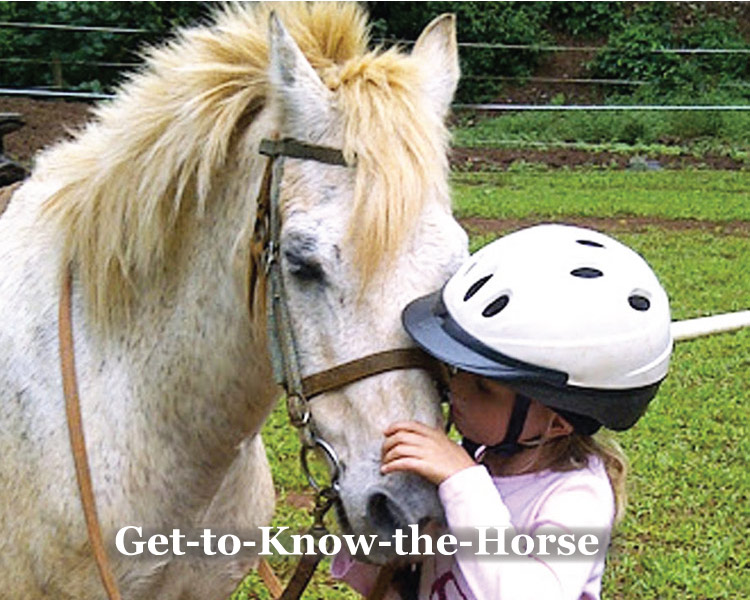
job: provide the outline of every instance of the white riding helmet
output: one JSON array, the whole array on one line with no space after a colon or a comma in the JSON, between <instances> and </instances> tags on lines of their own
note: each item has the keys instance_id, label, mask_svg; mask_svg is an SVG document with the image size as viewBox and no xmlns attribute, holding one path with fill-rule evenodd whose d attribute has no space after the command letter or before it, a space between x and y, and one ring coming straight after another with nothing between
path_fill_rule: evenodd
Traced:
<instances>
[{"instance_id":1,"label":"white riding helmet","mask_svg":"<svg viewBox=\"0 0 750 600\"><path fill-rule=\"evenodd\" d=\"M630 428L641 416L667 373L673 343L668 298L653 271L641 256L615 239L593 230L564 225L546 224L521 230L494 241L470 257L440 291L414 301L403 311L404 326L418 344L438 359L461 370L505 382L520 393L535 399L550 407L590 418L606 427L619 430Z\"/></svg>"}]
</instances>

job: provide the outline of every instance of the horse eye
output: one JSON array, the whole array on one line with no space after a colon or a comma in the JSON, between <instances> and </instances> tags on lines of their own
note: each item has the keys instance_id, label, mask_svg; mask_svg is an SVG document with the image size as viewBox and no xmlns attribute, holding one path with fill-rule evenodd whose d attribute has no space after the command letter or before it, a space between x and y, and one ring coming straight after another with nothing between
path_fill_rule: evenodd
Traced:
<instances>
[{"instance_id":1,"label":"horse eye","mask_svg":"<svg viewBox=\"0 0 750 600\"><path fill-rule=\"evenodd\" d=\"M322 266L316 261L308 257L304 257L291 251L287 251L284 253L287 263L289 273L299 280L306 282L324 282L325 276Z\"/></svg>"},{"instance_id":2,"label":"horse eye","mask_svg":"<svg viewBox=\"0 0 750 600\"><path fill-rule=\"evenodd\" d=\"M325 274L322 266L318 259L319 253L319 245L316 236L307 232L295 231L289 231L282 240L282 249L288 271L297 281L306 283L311 282L323 283L325 279Z\"/></svg>"}]
</instances>

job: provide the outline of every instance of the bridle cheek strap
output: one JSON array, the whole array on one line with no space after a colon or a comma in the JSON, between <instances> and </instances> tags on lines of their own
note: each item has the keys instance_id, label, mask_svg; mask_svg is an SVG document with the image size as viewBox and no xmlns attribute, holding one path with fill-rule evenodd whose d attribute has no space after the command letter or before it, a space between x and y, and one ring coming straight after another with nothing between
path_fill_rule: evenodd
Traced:
<instances>
[{"instance_id":1,"label":"bridle cheek strap","mask_svg":"<svg viewBox=\"0 0 750 600\"><path fill-rule=\"evenodd\" d=\"M439 375L439 363L418 348L401 348L382 351L303 377L291 314L281 267L281 184L285 158L314 161L337 167L352 166L340 150L291 139L263 139L258 150L268 158L256 205L257 209L255 225L250 248L249 297L248 302L251 320L259 312L258 301L265 301L267 343L275 381L285 389L288 417L298 431L302 445L300 457L302 469L316 493L316 502L312 532L326 532L323 517L329 508L340 502L339 485L340 463L332 446L319 436L311 417L310 400L317 396L343 387L372 376L399 369L424 369ZM301 595L321 556L303 556L281 599L286 600L296 599ZM331 477L329 485L320 485L307 466L307 453L321 450L330 464ZM387 570L381 573L381 584L371 598L380 598L386 591L391 572Z\"/></svg>"}]
</instances>

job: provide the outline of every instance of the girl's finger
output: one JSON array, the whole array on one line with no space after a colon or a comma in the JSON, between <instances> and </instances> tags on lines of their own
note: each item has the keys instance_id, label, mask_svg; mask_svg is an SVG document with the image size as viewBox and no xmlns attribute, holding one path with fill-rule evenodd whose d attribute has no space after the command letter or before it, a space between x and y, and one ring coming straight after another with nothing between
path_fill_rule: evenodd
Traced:
<instances>
[{"instance_id":1,"label":"girl's finger","mask_svg":"<svg viewBox=\"0 0 750 600\"><path fill-rule=\"evenodd\" d=\"M425 434L436 430L424 424L417 421L401 421L392 423L384 430L384 435L388 436L399 431L410 431Z\"/></svg>"},{"instance_id":2,"label":"girl's finger","mask_svg":"<svg viewBox=\"0 0 750 600\"><path fill-rule=\"evenodd\" d=\"M401 458L408 457L417 458L424 461L427 457L427 454L423 448L417 445L400 444L392 448L387 452L383 454L381 461L384 464Z\"/></svg>"},{"instance_id":3,"label":"girl's finger","mask_svg":"<svg viewBox=\"0 0 750 600\"><path fill-rule=\"evenodd\" d=\"M383 453L400 444L404 444L417 445L423 442L425 436L409 431L398 431L388 436L387 436L383 443L382 448Z\"/></svg>"},{"instance_id":4,"label":"girl's finger","mask_svg":"<svg viewBox=\"0 0 750 600\"><path fill-rule=\"evenodd\" d=\"M424 460L412 457L404 457L385 464L381 465L381 473L385 474L396 471L406 471L413 472L419 475L423 475L428 467Z\"/></svg>"}]
</instances>

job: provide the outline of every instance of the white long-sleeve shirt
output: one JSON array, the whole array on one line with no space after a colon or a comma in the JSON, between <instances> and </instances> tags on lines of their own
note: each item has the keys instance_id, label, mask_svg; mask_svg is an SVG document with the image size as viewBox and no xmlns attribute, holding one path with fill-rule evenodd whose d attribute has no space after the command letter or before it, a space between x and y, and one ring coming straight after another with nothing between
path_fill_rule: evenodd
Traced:
<instances>
[{"instance_id":1,"label":"white long-sleeve shirt","mask_svg":"<svg viewBox=\"0 0 750 600\"><path fill-rule=\"evenodd\" d=\"M574 533L578 542L583 534L595 534L600 551L593 557L576 552L574 556L560 557L551 552L548 557L535 552L529 555L478 557L469 552L460 551L451 556L438 554L424 558L419 593L419 600L599 600L606 553L614 515L614 496L601 459L592 456L586 469L560 472L546 470L537 473L493 478L482 465L460 471L442 483L438 490L446 515L448 529L458 535L479 527L508 528L511 533L534 536L542 533L560 535ZM377 569L341 554L333 562L332 575L343 578L359 591L366 594L372 585ZM512 554L509 544L506 551Z\"/></svg>"}]
</instances>

